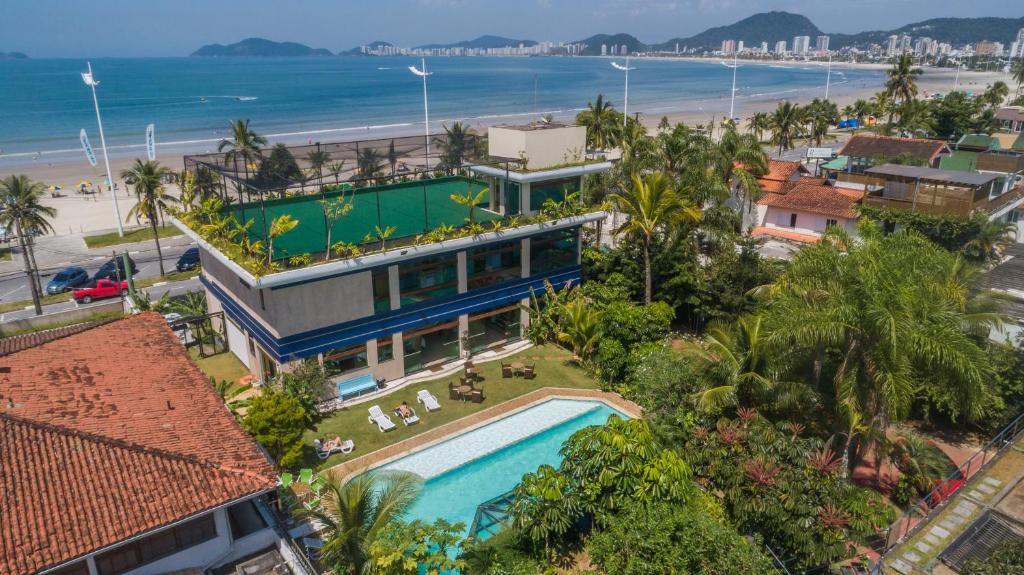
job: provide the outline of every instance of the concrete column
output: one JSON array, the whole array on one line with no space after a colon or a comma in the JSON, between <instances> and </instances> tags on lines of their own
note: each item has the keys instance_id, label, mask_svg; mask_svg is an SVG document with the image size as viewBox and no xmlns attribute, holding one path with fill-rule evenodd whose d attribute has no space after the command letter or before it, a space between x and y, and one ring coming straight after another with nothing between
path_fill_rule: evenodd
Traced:
<instances>
[{"instance_id":1,"label":"concrete column","mask_svg":"<svg viewBox=\"0 0 1024 575\"><path fill-rule=\"evenodd\" d=\"M470 333L469 328L469 318L468 314L459 315L458 324L459 335L460 357L464 358L469 356L471 349L464 346L469 343L467 342Z\"/></svg>"},{"instance_id":2,"label":"concrete column","mask_svg":"<svg viewBox=\"0 0 1024 575\"><path fill-rule=\"evenodd\" d=\"M531 184L528 182L520 182L520 213L524 215L531 215L530 206L530 194L531 192L530 188Z\"/></svg>"},{"instance_id":3,"label":"concrete column","mask_svg":"<svg viewBox=\"0 0 1024 575\"><path fill-rule=\"evenodd\" d=\"M520 300L521 307L520 309L521 317L520 319L522 336L525 340L526 334L526 330L530 323L530 312L528 311L530 304L530 299L528 298Z\"/></svg>"},{"instance_id":4,"label":"concrete column","mask_svg":"<svg viewBox=\"0 0 1024 575\"><path fill-rule=\"evenodd\" d=\"M465 293L468 289L468 276L467 255L466 251L459 251L457 254L457 285L458 293Z\"/></svg>"},{"instance_id":5,"label":"concrete column","mask_svg":"<svg viewBox=\"0 0 1024 575\"><path fill-rule=\"evenodd\" d=\"M531 243L530 238L523 238L521 241L521 269L522 267L521 276L523 278L528 278L530 275L530 263Z\"/></svg>"},{"instance_id":6,"label":"concrete column","mask_svg":"<svg viewBox=\"0 0 1024 575\"><path fill-rule=\"evenodd\" d=\"M99 575L99 572L95 562L95 558L92 554L86 558L86 564L89 574L90 575Z\"/></svg>"},{"instance_id":7,"label":"concrete column","mask_svg":"<svg viewBox=\"0 0 1024 575\"><path fill-rule=\"evenodd\" d=\"M216 529L219 538L222 537L230 544L232 540L230 526L226 508L222 507L213 511Z\"/></svg>"},{"instance_id":8,"label":"concrete column","mask_svg":"<svg viewBox=\"0 0 1024 575\"><path fill-rule=\"evenodd\" d=\"M391 309L395 310L399 309L401 300L400 295L399 270L397 265L390 265L388 268L389 290Z\"/></svg>"},{"instance_id":9,"label":"concrete column","mask_svg":"<svg viewBox=\"0 0 1024 575\"><path fill-rule=\"evenodd\" d=\"M367 350L367 361L368 367L375 367L378 363L378 358L377 339L372 339L366 342Z\"/></svg>"},{"instance_id":10,"label":"concrete column","mask_svg":"<svg viewBox=\"0 0 1024 575\"><path fill-rule=\"evenodd\" d=\"M404 349L402 336L402 332L398 332L393 334L392 335L392 345L394 360L393 358L394 365L392 368L399 378L400 377L404 376Z\"/></svg>"}]
</instances>

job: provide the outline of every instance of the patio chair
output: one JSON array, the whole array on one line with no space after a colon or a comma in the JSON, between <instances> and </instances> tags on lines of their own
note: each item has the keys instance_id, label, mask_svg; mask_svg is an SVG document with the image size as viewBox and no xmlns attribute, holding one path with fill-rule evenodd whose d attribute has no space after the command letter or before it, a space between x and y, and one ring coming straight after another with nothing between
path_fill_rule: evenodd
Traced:
<instances>
[{"instance_id":1,"label":"patio chair","mask_svg":"<svg viewBox=\"0 0 1024 575\"><path fill-rule=\"evenodd\" d=\"M532 380L536 377L535 368L535 364L532 364L525 367L523 373L523 378L528 380Z\"/></svg>"},{"instance_id":2,"label":"patio chair","mask_svg":"<svg viewBox=\"0 0 1024 575\"><path fill-rule=\"evenodd\" d=\"M514 377L513 370L511 364L501 363L502 377L508 379L509 379Z\"/></svg>"},{"instance_id":3,"label":"patio chair","mask_svg":"<svg viewBox=\"0 0 1024 575\"><path fill-rule=\"evenodd\" d=\"M281 488L286 489L290 487L294 480L293 474L286 472L282 473L279 479L279 484Z\"/></svg>"},{"instance_id":4,"label":"patio chair","mask_svg":"<svg viewBox=\"0 0 1024 575\"><path fill-rule=\"evenodd\" d=\"M449 398L456 401L461 400L461 395L457 387L453 382L449 382L448 386L449 392Z\"/></svg>"},{"instance_id":5,"label":"patio chair","mask_svg":"<svg viewBox=\"0 0 1024 575\"><path fill-rule=\"evenodd\" d=\"M319 496L321 491L326 485L326 481L322 477L318 477L311 483L310 487L312 492Z\"/></svg>"},{"instance_id":6,"label":"patio chair","mask_svg":"<svg viewBox=\"0 0 1024 575\"><path fill-rule=\"evenodd\" d=\"M378 405L374 405L368 409L369 414L368 421L373 424L376 424L381 432L385 432L396 428L396 424L391 420L389 416L384 413Z\"/></svg>"},{"instance_id":7,"label":"patio chair","mask_svg":"<svg viewBox=\"0 0 1024 575\"><path fill-rule=\"evenodd\" d=\"M299 481L308 485L312 482L313 476L313 470L310 468L304 468L300 470L299 477Z\"/></svg>"},{"instance_id":8,"label":"patio chair","mask_svg":"<svg viewBox=\"0 0 1024 575\"><path fill-rule=\"evenodd\" d=\"M410 426L419 422L420 421L413 408L409 406L407 406L411 414L407 417L403 417L401 413L400 408L396 407L394 411L394 414L401 419L406 426Z\"/></svg>"},{"instance_id":9,"label":"patio chair","mask_svg":"<svg viewBox=\"0 0 1024 575\"><path fill-rule=\"evenodd\" d=\"M420 390L417 394L417 401L423 405L428 412L439 410L441 407L436 397L426 390Z\"/></svg>"},{"instance_id":10,"label":"patio chair","mask_svg":"<svg viewBox=\"0 0 1024 575\"><path fill-rule=\"evenodd\" d=\"M476 403L478 404L483 402L485 398L484 394L482 389L473 389L470 393L470 399L472 403Z\"/></svg>"},{"instance_id":11,"label":"patio chair","mask_svg":"<svg viewBox=\"0 0 1024 575\"><path fill-rule=\"evenodd\" d=\"M321 506L321 501L318 497L303 503L303 506L309 511L313 511L319 509Z\"/></svg>"}]
</instances>

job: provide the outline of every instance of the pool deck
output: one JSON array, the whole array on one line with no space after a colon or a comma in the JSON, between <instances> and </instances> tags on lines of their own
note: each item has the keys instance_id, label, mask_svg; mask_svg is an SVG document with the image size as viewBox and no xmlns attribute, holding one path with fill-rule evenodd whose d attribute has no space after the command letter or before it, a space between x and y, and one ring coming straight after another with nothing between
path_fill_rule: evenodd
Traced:
<instances>
[{"instance_id":1,"label":"pool deck","mask_svg":"<svg viewBox=\"0 0 1024 575\"><path fill-rule=\"evenodd\" d=\"M339 464L324 471L342 481L369 468L373 468L443 441L453 436L482 426L502 417L551 399L579 399L600 401L633 418L641 418L643 414L640 406L613 393L596 390L568 388L545 387L485 409L370 453Z\"/></svg>"}]
</instances>

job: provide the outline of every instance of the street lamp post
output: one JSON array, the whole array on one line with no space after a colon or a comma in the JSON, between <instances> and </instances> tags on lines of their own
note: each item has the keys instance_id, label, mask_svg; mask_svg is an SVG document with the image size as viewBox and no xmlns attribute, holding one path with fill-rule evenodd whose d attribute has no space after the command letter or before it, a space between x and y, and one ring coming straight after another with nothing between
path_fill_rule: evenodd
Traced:
<instances>
[{"instance_id":1,"label":"street lamp post","mask_svg":"<svg viewBox=\"0 0 1024 575\"><path fill-rule=\"evenodd\" d=\"M827 74L825 91L824 98L827 102L829 95L831 70L832 56L830 52L829 55L827 69Z\"/></svg>"},{"instance_id":2,"label":"street lamp post","mask_svg":"<svg viewBox=\"0 0 1024 575\"><path fill-rule=\"evenodd\" d=\"M631 68L629 65L629 57L627 54L626 59L626 66L619 65L617 62L611 62L612 67L625 72L625 82L624 105L623 118L624 116L624 125L625 127L628 119L628 98L629 76L629 71L636 68Z\"/></svg>"},{"instance_id":3,"label":"street lamp post","mask_svg":"<svg viewBox=\"0 0 1024 575\"><path fill-rule=\"evenodd\" d=\"M416 75L422 78L423 84L424 109L425 125L425 168L429 170L430 139L429 132L429 117L428 104L427 77L432 74L427 71L425 64L425 58L421 58L421 69L418 69L414 66L409 66L409 70Z\"/></svg>"},{"instance_id":4,"label":"street lamp post","mask_svg":"<svg viewBox=\"0 0 1024 575\"><path fill-rule=\"evenodd\" d=\"M738 63L738 53L734 53L734 61L732 65L727 64L724 62L721 63L728 68L732 68L733 73L732 76L732 83L730 103L729 119L732 120L734 117L734 111L735 97L737 89L736 86Z\"/></svg>"},{"instance_id":5,"label":"street lamp post","mask_svg":"<svg viewBox=\"0 0 1024 575\"><path fill-rule=\"evenodd\" d=\"M107 175L108 190L110 191L113 204L116 222L119 236L123 238L124 232L121 216L113 184L113 177L110 165L105 139L96 90L96 86L100 83L93 76L91 68L91 62L87 62L87 72L81 74L84 83L91 88L97 120L98 127Z\"/></svg>"},{"instance_id":6,"label":"street lamp post","mask_svg":"<svg viewBox=\"0 0 1024 575\"><path fill-rule=\"evenodd\" d=\"M953 91L956 91L958 87L959 83L959 76L962 65L962 63L958 61L958 64L954 81Z\"/></svg>"}]
</instances>

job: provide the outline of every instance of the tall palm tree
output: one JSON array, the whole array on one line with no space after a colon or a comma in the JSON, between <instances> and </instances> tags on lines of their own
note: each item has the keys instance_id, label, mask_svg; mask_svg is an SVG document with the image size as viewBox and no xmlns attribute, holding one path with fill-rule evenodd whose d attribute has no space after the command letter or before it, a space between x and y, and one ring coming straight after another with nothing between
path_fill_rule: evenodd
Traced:
<instances>
[{"instance_id":1,"label":"tall palm tree","mask_svg":"<svg viewBox=\"0 0 1024 575\"><path fill-rule=\"evenodd\" d=\"M607 150L618 144L621 131L622 117L614 108L612 104L604 99L603 94L599 94L595 102L588 102L587 109L579 113L576 118L576 123L586 127L586 142L590 148L598 150Z\"/></svg>"},{"instance_id":2,"label":"tall palm tree","mask_svg":"<svg viewBox=\"0 0 1024 575\"><path fill-rule=\"evenodd\" d=\"M1019 95L1024 84L1024 59L1018 59L1013 66L1011 73L1012 74L1012 78L1017 84L1016 92L1015 93Z\"/></svg>"},{"instance_id":3,"label":"tall palm tree","mask_svg":"<svg viewBox=\"0 0 1024 575\"><path fill-rule=\"evenodd\" d=\"M902 104L896 108L898 115L898 120L895 126L902 132L906 132L912 135L918 135L922 133L928 134L932 132L934 125L931 107L928 102L916 99Z\"/></svg>"},{"instance_id":4,"label":"tall palm tree","mask_svg":"<svg viewBox=\"0 0 1024 575\"><path fill-rule=\"evenodd\" d=\"M768 171L768 157L764 152L758 139L753 134L740 134L734 124L730 124L724 131L718 142L713 161L716 174L724 185L728 185L732 182L735 171L739 169L745 170L758 177L764 176Z\"/></svg>"},{"instance_id":5,"label":"tall palm tree","mask_svg":"<svg viewBox=\"0 0 1024 575\"><path fill-rule=\"evenodd\" d=\"M817 146L820 146L822 140L827 133L829 128L837 123L839 119L839 113L836 105L833 101L816 98L809 104L805 108L804 121L807 123L809 136L814 139Z\"/></svg>"},{"instance_id":6,"label":"tall palm tree","mask_svg":"<svg viewBox=\"0 0 1024 575\"><path fill-rule=\"evenodd\" d=\"M121 171L121 178L127 181L132 181L136 197L136 204L129 210L128 219L144 217L148 218L158 255L160 275L165 275L159 236L159 222L162 214L169 204L180 201L167 192L163 184L163 180L174 173L171 169L161 165L158 161L136 159L131 168Z\"/></svg>"},{"instance_id":7,"label":"tall palm tree","mask_svg":"<svg viewBox=\"0 0 1024 575\"><path fill-rule=\"evenodd\" d=\"M1001 81L996 81L983 92L979 99L984 103L991 107L998 107L1003 103L1009 94L1009 88L1005 82Z\"/></svg>"},{"instance_id":8,"label":"tall palm tree","mask_svg":"<svg viewBox=\"0 0 1024 575\"><path fill-rule=\"evenodd\" d=\"M318 186L322 191L323 183L323 169L331 159L330 154L323 150L316 149L308 152L306 158L310 165L310 170L317 176Z\"/></svg>"},{"instance_id":9,"label":"tall palm tree","mask_svg":"<svg viewBox=\"0 0 1024 575\"><path fill-rule=\"evenodd\" d=\"M780 158L783 151L794 148L793 140L798 136L803 115L800 107L796 104L785 101L780 103L771 116L770 127L772 134L771 144L778 146L778 151Z\"/></svg>"},{"instance_id":10,"label":"tall palm tree","mask_svg":"<svg viewBox=\"0 0 1024 575\"><path fill-rule=\"evenodd\" d=\"M41 315L41 292L38 276L38 271L32 263L34 259L33 249L30 236L54 230L48 219L56 216L56 209L42 204L41 200L45 191L45 186L39 182L34 182L24 174L10 176L0 181L0 223L9 230L13 228L24 259L25 271L29 281L36 315Z\"/></svg>"},{"instance_id":11,"label":"tall palm tree","mask_svg":"<svg viewBox=\"0 0 1024 575\"><path fill-rule=\"evenodd\" d=\"M222 139L218 146L218 152L225 152L225 161L235 164L237 172L237 161L241 159L247 175L249 172L249 166L255 163L261 156L261 146L267 146L267 139L251 130L249 126L250 121L238 119L230 122L230 128L232 135L232 139Z\"/></svg>"},{"instance_id":12,"label":"tall palm tree","mask_svg":"<svg viewBox=\"0 0 1024 575\"><path fill-rule=\"evenodd\" d=\"M629 218L613 232L617 235L624 233L635 233L642 238L644 250L645 289L645 303L650 305L652 297L652 275L650 255L651 244L655 234L661 230L678 224L698 222L702 216L700 208L679 195L670 177L660 171L642 178L637 175L632 176L632 190L612 194L610 197Z\"/></svg>"},{"instance_id":13,"label":"tall palm tree","mask_svg":"<svg viewBox=\"0 0 1024 575\"><path fill-rule=\"evenodd\" d=\"M771 129L771 123L769 114L765 112L756 112L748 121L748 128L754 135L759 142L762 140L763 133Z\"/></svg>"},{"instance_id":14,"label":"tall palm tree","mask_svg":"<svg viewBox=\"0 0 1024 575\"><path fill-rule=\"evenodd\" d=\"M378 178L381 174L382 169L380 156L376 149L372 148L363 148L359 153L357 157L357 173L359 178L364 179Z\"/></svg>"},{"instance_id":15,"label":"tall palm tree","mask_svg":"<svg viewBox=\"0 0 1024 575\"><path fill-rule=\"evenodd\" d=\"M390 167L391 176L395 176L397 167L400 157L399 153L396 151L394 138L389 143L387 154L387 160Z\"/></svg>"},{"instance_id":16,"label":"tall palm tree","mask_svg":"<svg viewBox=\"0 0 1024 575\"><path fill-rule=\"evenodd\" d=\"M887 72L887 80L885 86L886 92L894 102L905 103L914 99L918 93L916 78L924 73L921 68L914 68L913 55L906 53L900 56L894 61L893 65ZM887 123L891 126L895 110L890 106Z\"/></svg>"},{"instance_id":17,"label":"tall palm tree","mask_svg":"<svg viewBox=\"0 0 1024 575\"><path fill-rule=\"evenodd\" d=\"M360 474L342 485L332 474L327 474L327 481L320 498L321 508L308 511L300 509L300 515L323 524L322 533L324 544L319 553L320 561L324 566L336 573L350 575L370 575L376 571L370 551L371 547L389 525L401 520L420 492L420 481L415 475L405 472Z\"/></svg>"},{"instance_id":18,"label":"tall palm tree","mask_svg":"<svg viewBox=\"0 0 1024 575\"><path fill-rule=\"evenodd\" d=\"M835 227L828 229L822 242L799 251L787 270L765 291L769 342L807 350L832 350L833 379L830 384L837 408L851 401L878 438L883 438L891 423L906 417L921 386L939 387L963 408L967 420L980 416L979 398L990 369L986 355L970 331L967 305L971 286L956 277L957 257L908 229L884 237L877 224L864 219L858 229L860 240ZM836 424L842 424L843 413L837 413Z\"/></svg>"},{"instance_id":19,"label":"tall palm tree","mask_svg":"<svg viewBox=\"0 0 1024 575\"><path fill-rule=\"evenodd\" d=\"M983 216L979 216L978 229L974 237L964 245L963 250L968 257L986 264L994 263L1000 260L1002 250L1013 243L1017 228L1016 224L1003 220L990 220Z\"/></svg>"},{"instance_id":20,"label":"tall palm tree","mask_svg":"<svg viewBox=\"0 0 1024 575\"><path fill-rule=\"evenodd\" d=\"M442 150L441 163L440 167L451 172L461 167L467 153L473 149L472 141L476 134L472 128L460 121L455 121L450 128L444 124L445 138L437 142Z\"/></svg>"},{"instance_id":21,"label":"tall palm tree","mask_svg":"<svg viewBox=\"0 0 1024 575\"><path fill-rule=\"evenodd\" d=\"M715 413L726 407L742 403L749 404L752 397L774 386L774 376L768 368L767 345L763 317L757 314L739 317L734 326L715 321L710 323L701 343L687 344L684 353L695 358L701 363L715 385L699 392L696 397L697 406L701 411Z\"/></svg>"}]
</instances>

